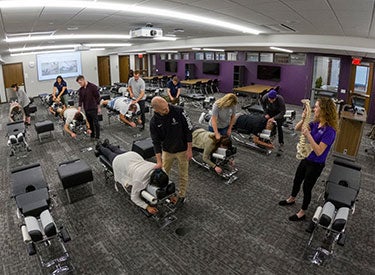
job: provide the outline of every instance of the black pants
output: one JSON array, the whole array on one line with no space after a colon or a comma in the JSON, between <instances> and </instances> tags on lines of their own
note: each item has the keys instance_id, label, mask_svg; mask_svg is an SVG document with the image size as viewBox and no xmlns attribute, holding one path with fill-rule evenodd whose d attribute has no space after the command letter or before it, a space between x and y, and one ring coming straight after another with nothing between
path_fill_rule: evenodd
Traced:
<instances>
[{"instance_id":1,"label":"black pants","mask_svg":"<svg viewBox=\"0 0 375 275\"><path fill-rule=\"evenodd\" d=\"M277 126L278 140L279 144L284 144L283 129L282 124L283 126L283 121L284 121L283 119L279 119L275 121L277 122Z\"/></svg>"},{"instance_id":2,"label":"black pants","mask_svg":"<svg viewBox=\"0 0 375 275\"><path fill-rule=\"evenodd\" d=\"M323 164L317 163L304 159L300 163L296 171L294 181L291 197L296 197L300 190L301 185L303 181L303 194L304 192L303 203L301 209L306 211L311 200L312 190L323 169L325 165Z\"/></svg>"},{"instance_id":3,"label":"black pants","mask_svg":"<svg viewBox=\"0 0 375 275\"><path fill-rule=\"evenodd\" d=\"M118 147L117 146L109 145L105 147L101 145L100 145L98 149L99 152L103 155L112 163L115 157L126 152Z\"/></svg>"},{"instance_id":4,"label":"black pants","mask_svg":"<svg viewBox=\"0 0 375 275\"><path fill-rule=\"evenodd\" d=\"M143 100L140 100L138 103L140 107L141 117L142 123L143 128L145 124L145 102L147 101Z\"/></svg>"},{"instance_id":5,"label":"black pants","mask_svg":"<svg viewBox=\"0 0 375 275\"><path fill-rule=\"evenodd\" d=\"M99 138L100 136L100 127L98 119L98 113L97 109L93 109L89 110L86 110L85 112L87 119L88 122L90 126L91 132L92 130L91 137L92 138Z\"/></svg>"}]
</instances>

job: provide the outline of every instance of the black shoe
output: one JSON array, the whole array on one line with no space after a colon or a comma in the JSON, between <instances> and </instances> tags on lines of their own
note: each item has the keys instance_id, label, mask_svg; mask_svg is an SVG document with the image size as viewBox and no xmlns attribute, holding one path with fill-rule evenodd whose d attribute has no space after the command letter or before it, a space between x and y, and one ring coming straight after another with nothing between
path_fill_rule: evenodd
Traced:
<instances>
[{"instance_id":1,"label":"black shoe","mask_svg":"<svg viewBox=\"0 0 375 275\"><path fill-rule=\"evenodd\" d=\"M305 215L301 216L300 218L295 214L289 217L289 221L301 221L305 220Z\"/></svg>"},{"instance_id":2,"label":"black shoe","mask_svg":"<svg viewBox=\"0 0 375 275\"><path fill-rule=\"evenodd\" d=\"M100 156L100 152L96 149L95 151L94 149L94 153L96 157L99 157Z\"/></svg>"},{"instance_id":3,"label":"black shoe","mask_svg":"<svg viewBox=\"0 0 375 275\"><path fill-rule=\"evenodd\" d=\"M108 139L105 139L102 144L102 146L106 147L110 144Z\"/></svg>"},{"instance_id":4,"label":"black shoe","mask_svg":"<svg viewBox=\"0 0 375 275\"><path fill-rule=\"evenodd\" d=\"M102 142L99 140L96 145L95 148L98 152L100 148L102 146L103 146Z\"/></svg>"},{"instance_id":5,"label":"black shoe","mask_svg":"<svg viewBox=\"0 0 375 275\"><path fill-rule=\"evenodd\" d=\"M179 197L175 205L175 208L179 208L182 207L185 201L185 197Z\"/></svg>"},{"instance_id":6,"label":"black shoe","mask_svg":"<svg viewBox=\"0 0 375 275\"><path fill-rule=\"evenodd\" d=\"M280 200L278 204L281 206L289 206L295 204L295 201L289 202L286 200L282 200L281 202Z\"/></svg>"}]
</instances>

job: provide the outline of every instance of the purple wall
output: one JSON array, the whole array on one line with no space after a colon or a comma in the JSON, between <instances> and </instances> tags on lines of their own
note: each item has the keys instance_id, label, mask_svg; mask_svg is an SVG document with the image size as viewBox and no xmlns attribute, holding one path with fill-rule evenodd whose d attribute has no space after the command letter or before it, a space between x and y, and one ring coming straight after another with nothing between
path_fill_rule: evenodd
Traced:
<instances>
[{"instance_id":1,"label":"purple wall","mask_svg":"<svg viewBox=\"0 0 375 275\"><path fill-rule=\"evenodd\" d=\"M246 62L246 52L239 52L238 61L225 61L221 62L220 71L220 75L205 75L202 71L202 65L203 61L198 61L194 59L194 53L190 53L190 60L179 60L177 76L181 79L185 78L185 63L195 63L195 78L204 78L219 79L221 92L231 92L233 88L233 71L235 65L242 65L246 66L245 83L249 85L252 83L276 86L280 86L280 94L284 97L286 102L290 104L300 105L303 98L310 98L312 83L312 79L314 63L314 56L323 54L307 54L306 64L304 66L285 64L277 64L281 69L281 80L277 82L262 80L258 80L256 76L257 72L257 65L262 64L268 64L270 63L250 62ZM339 94L339 98L346 100L348 94L340 94L341 89L349 90L349 83L351 67L351 57L347 56L337 56L341 58L341 63L338 90ZM368 123L375 123L375 100L372 100L368 114ZM156 66L159 74L165 74L165 62L157 56ZM375 81L374 81L371 98L375 98Z\"/></svg>"}]
</instances>

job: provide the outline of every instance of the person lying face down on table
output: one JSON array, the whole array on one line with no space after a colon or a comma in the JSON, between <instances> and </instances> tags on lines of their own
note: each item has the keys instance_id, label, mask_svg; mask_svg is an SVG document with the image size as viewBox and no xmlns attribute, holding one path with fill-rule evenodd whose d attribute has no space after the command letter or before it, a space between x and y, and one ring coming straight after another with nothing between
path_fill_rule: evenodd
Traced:
<instances>
[{"instance_id":1,"label":"person lying face down on table","mask_svg":"<svg viewBox=\"0 0 375 275\"><path fill-rule=\"evenodd\" d=\"M102 143L98 142L96 146L97 151L108 159L112 165L115 181L119 183L125 187L132 186L131 193L131 200L138 206L146 210L151 214L155 214L158 212L157 208L149 205L141 198L141 192L146 188L148 184L155 186L159 188L163 188L167 186L169 182L169 176L161 169L155 169L155 163L144 160L138 153L131 151L127 152L114 145L109 144L108 140L106 140Z\"/></svg>"},{"instance_id":2,"label":"person lying face down on table","mask_svg":"<svg viewBox=\"0 0 375 275\"><path fill-rule=\"evenodd\" d=\"M107 106L112 109L117 111L121 114L119 116L121 121L128 125L132 127L136 127L136 123L131 120L126 116L128 115L133 116L137 114L140 110L140 108L139 104L134 102L132 99L126 97L120 96L122 97L118 97L108 100L102 100L101 102L101 106ZM138 124L142 124L142 121L140 116L139 115L137 122Z\"/></svg>"},{"instance_id":3,"label":"person lying face down on table","mask_svg":"<svg viewBox=\"0 0 375 275\"><path fill-rule=\"evenodd\" d=\"M193 148L204 149L203 153L202 160L212 168L214 169L216 173L221 174L222 172L222 168L218 166L213 162L211 160L212 155L219 147L227 149L231 147L232 145L230 138L227 136L221 136L219 140L215 139L215 134L206 130L202 128L198 128L193 130L192 137L192 142Z\"/></svg>"}]
</instances>

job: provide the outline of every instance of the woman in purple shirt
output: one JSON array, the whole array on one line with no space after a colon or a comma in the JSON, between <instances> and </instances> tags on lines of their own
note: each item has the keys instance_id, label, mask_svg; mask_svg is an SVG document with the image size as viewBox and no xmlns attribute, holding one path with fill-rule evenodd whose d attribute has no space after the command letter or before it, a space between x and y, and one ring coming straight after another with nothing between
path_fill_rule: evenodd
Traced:
<instances>
[{"instance_id":1,"label":"woman in purple shirt","mask_svg":"<svg viewBox=\"0 0 375 275\"><path fill-rule=\"evenodd\" d=\"M295 129L301 131L311 145L312 151L307 158L303 159L300 163L295 174L294 182L291 195L287 200L280 201L278 205L285 206L294 205L301 186L303 182L303 192L304 194L302 206L299 212L289 217L289 221L299 221L305 219L305 213L311 200L311 196L312 190L324 167L326 159L336 136L336 132L338 128L338 119L335 105L331 98L319 98L316 102L314 108L314 117L313 121L309 123L309 128L302 128L306 114L304 110L301 121L297 123Z\"/></svg>"}]
</instances>

